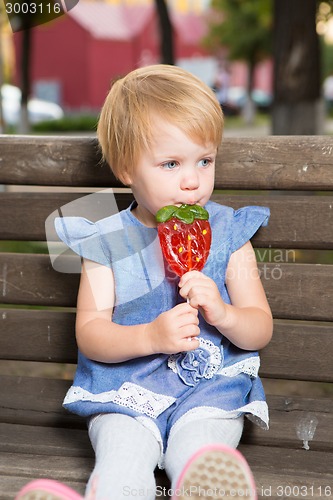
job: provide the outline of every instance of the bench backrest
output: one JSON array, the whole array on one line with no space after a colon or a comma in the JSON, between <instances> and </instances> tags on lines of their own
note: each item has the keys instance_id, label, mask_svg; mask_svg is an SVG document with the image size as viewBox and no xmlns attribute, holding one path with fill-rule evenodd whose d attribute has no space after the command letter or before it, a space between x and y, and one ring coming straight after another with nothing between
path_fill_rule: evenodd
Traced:
<instances>
[{"instance_id":1,"label":"bench backrest","mask_svg":"<svg viewBox=\"0 0 333 500\"><path fill-rule=\"evenodd\" d=\"M217 157L215 190L213 200L236 208L247 205L262 205L271 207L271 217L269 227L260 229L253 241L254 246L259 249L258 258L262 279L275 320L274 340L262 352L261 376L270 378L310 381L333 382L333 146L333 137L267 137L262 138L225 139ZM98 188L117 188L116 198L120 209L127 207L132 196L112 175L107 165L101 164L96 139L84 137L62 137L0 136L0 185L16 186L15 190L7 187L0 194L0 236L2 240L32 242L45 241L45 221L49 214L65 204ZM49 255L34 252L28 253L0 252L1 321L0 326L0 359L50 362L75 364L77 353L74 332L75 306L79 275L59 273L53 270ZM40 412L38 419L46 424L52 419L52 405L61 399L69 382L65 381L62 393L58 392L51 398L49 414ZM37 419L32 407L42 409L45 403L33 401L23 418ZM17 190L18 186L44 186L34 191ZM8 410L7 419L21 419L18 415ZM12 388L25 396L24 384ZM64 413L61 417L68 422L76 419ZM75 192L63 189L68 186L78 188ZM14 383L8 378L8 384Z\"/></svg>"}]
</instances>

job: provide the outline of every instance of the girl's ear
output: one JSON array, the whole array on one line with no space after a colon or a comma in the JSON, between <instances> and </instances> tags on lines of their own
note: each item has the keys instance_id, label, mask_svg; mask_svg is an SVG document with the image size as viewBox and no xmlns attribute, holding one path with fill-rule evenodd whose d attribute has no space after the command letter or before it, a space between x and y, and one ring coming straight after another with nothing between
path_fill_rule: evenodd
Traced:
<instances>
[{"instance_id":1,"label":"girl's ear","mask_svg":"<svg viewBox=\"0 0 333 500\"><path fill-rule=\"evenodd\" d=\"M130 187L132 183L132 179L131 175L127 172L123 172L122 175L121 182L127 186Z\"/></svg>"}]
</instances>

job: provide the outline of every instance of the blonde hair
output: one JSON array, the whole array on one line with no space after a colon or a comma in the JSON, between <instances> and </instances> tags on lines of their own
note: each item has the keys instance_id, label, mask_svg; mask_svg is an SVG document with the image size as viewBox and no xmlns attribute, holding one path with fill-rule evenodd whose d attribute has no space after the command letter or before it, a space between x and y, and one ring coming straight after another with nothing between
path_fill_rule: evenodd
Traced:
<instances>
[{"instance_id":1,"label":"blonde hair","mask_svg":"<svg viewBox=\"0 0 333 500\"><path fill-rule=\"evenodd\" d=\"M97 135L102 151L103 159L107 161L116 177L126 184L127 175L131 175L140 156L144 150L148 150L152 140L153 128L151 121L152 115L156 113L162 118L178 127L195 142L202 144L212 143L218 148L222 140L223 126L223 116L222 111L213 91L197 77L179 67L161 64L141 68L131 72L123 78L114 82L102 108L97 129Z\"/></svg>"}]
</instances>

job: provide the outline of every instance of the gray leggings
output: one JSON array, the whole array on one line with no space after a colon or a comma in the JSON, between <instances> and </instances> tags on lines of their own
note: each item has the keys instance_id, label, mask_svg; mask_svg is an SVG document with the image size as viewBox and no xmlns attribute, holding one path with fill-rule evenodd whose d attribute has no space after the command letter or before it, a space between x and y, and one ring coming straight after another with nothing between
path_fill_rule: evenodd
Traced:
<instances>
[{"instance_id":1,"label":"gray leggings","mask_svg":"<svg viewBox=\"0 0 333 500\"><path fill-rule=\"evenodd\" d=\"M96 458L95 466L87 486L86 497L93 498L97 500L118 500L136 498L148 500L154 500L156 495L154 472L161 455L160 445L151 431L134 418L120 414L103 414L94 419L89 429L89 436L95 452ZM243 417L235 419L223 419L209 418L192 421L185 424L172 434L169 440L165 456L165 470L174 488L178 478L184 466L193 453L206 444L222 443L234 448L238 446L243 428Z\"/></svg>"}]
</instances>

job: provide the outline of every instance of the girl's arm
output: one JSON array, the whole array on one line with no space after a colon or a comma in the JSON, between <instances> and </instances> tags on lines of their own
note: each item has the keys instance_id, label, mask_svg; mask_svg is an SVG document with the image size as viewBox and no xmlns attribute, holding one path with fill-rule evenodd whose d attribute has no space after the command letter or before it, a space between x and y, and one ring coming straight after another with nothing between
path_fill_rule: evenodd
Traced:
<instances>
[{"instance_id":1,"label":"girl's arm","mask_svg":"<svg viewBox=\"0 0 333 500\"><path fill-rule=\"evenodd\" d=\"M150 323L131 326L118 325L112 321L112 317L115 298L115 289L113 271L109 268L85 259L83 260L82 270L77 305L76 328L76 338L79 349L85 356L96 361L111 363L116 363L161 352L166 353L175 353L181 350L193 350L199 345L196 341L188 342L188 337L195 337L199 334L197 310L186 304L181 304L162 314Z\"/></svg>"},{"instance_id":2,"label":"girl's arm","mask_svg":"<svg viewBox=\"0 0 333 500\"><path fill-rule=\"evenodd\" d=\"M273 330L273 321L271 312L261 280L254 251L251 243L247 242L244 246L232 254L227 270L226 279L226 284L231 301L232 306L228 305L226 314L219 328L234 344L241 348L249 350L256 350L265 347L271 339Z\"/></svg>"},{"instance_id":3,"label":"girl's arm","mask_svg":"<svg viewBox=\"0 0 333 500\"><path fill-rule=\"evenodd\" d=\"M273 326L272 316L260 278L254 251L250 242L247 243L231 255L226 274L226 284L232 305L226 304L222 299L214 281L202 274L194 271L184 275L180 281L181 294L184 298L188 296L193 307L198 307L208 323L213 325L235 345L246 350L255 350L263 348L271 339Z\"/></svg>"}]
</instances>

